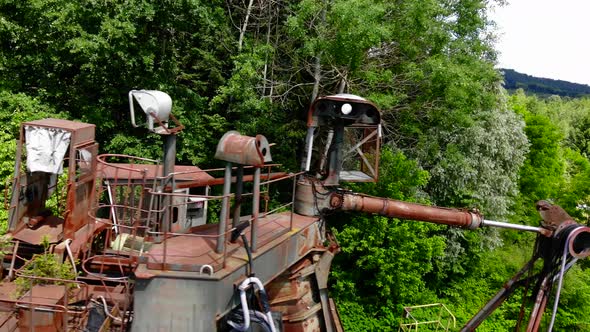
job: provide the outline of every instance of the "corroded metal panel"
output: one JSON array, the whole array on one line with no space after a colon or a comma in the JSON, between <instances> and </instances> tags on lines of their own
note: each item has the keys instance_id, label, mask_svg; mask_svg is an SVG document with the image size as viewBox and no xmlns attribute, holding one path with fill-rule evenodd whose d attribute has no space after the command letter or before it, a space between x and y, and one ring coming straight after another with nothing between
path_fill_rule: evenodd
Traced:
<instances>
[{"instance_id":1,"label":"corroded metal panel","mask_svg":"<svg viewBox=\"0 0 590 332\"><path fill-rule=\"evenodd\" d=\"M226 285L222 281L178 278L157 277L148 280L137 279L134 292L135 316L131 331L145 332L152 331L214 331L216 322L214 318L218 307L222 307L229 304L221 302L230 300L233 290L231 285Z\"/></svg>"},{"instance_id":2,"label":"corroded metal panel","mask_svg":"<svg viewBox=\"0 0 590 332\"><path fill-rule=\"evenodd\" d=\"M147 279L137 279L134 292L135 314L132 331L158 331L162 330L179 331L204 331L215 330L216 322L213 317L220 318L234 306L234 285L238 284L245 276L245 256L243 252L237 251L227 258L226 267L210 275L193 272L146 270L144 266L140 271L149 272L140 275ZM286 233L261 245L253 258L253 270L258 278L266 285L290 266L296 263L308 254L310 249L323 249L318 224L314 222L301 230Z\"/></svg>"},{"instance_id":3,"label":"corroded metal panel","mask_svg":"<svg viewBox=\"0 0 590 332\"><path fill-rule=\"evenodd\" d=\"M14 233L12 238L32 244L40 245L45 237L49 243L55 243L61 241L63 237L63 219L53 216L45 217L42 222L31 227L23 227Z\"/></svg>"},{"instance_id":4,"label":"corroded metal panel","mask_svg":"<svg viewBox=\"0 0 590 332\"><path fill-rule=\"evenodd\" d=\"M10 229L16 232L15 237L32 244L39 244L41 239L45 234L49 235L51 242L56 242L64 238L74 239L76 232L89 220L88 213L94 201L94 182L96 174L96 153L99 147L94 141L95 125L60 119L45 119L22 123L18 148L13 196L10 214ZM20 166L23 161L27 140L36 141L26 136L26 128L40 128L44 131L49 132L57 130L70 133L69 138L57 136L54 143L68 144L63 160L56 161L56 167L67 167L67 198L63 207L64 213L58 221L57 216L51 216L51 210L47 209L45 205L47 200L57 188L59 183L55 175L42 171L25 173ZM45 151L43 145L35 144L36 150Z\"/></svg>"},{"instance_id":5,"label":"corroded metal panel","mask_svg":"<svg viewBox=\"0 0 590 332\"><path fill-rule=\"evenodd\" d=\"M59 128L68 131L72 132L71 143L73 145L78 145L94 141L95 135L95 125L86 123L61 119L54 119L50 118L48 119L44 119L27 122L22 123L21 127L27 126L31 126L51 128Z\"/></svg>"},{"instance_id":6,"label":"corroded metal panel","mask_svg":"<svg viewBox=\"0 0 590 332\"><path fill-rule=\"evenodd\" d=\"M19 310L19 325L20 331L30 331L51 332L66 331L67 319L67 310L63 301L65 297L65 287L60 285L34 285L17 303Z\"/></svg>"}]
</instances>

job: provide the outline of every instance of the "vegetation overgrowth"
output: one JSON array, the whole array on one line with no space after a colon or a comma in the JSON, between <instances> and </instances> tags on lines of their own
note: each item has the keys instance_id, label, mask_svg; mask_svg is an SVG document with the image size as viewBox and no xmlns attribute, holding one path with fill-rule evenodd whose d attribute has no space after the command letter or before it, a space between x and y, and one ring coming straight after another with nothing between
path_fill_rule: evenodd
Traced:
<instances>
[{"instance_id":1,"label":"vegetation overgrowth","mask_svg":"<svg viewBox=\"0 0 590 332\"><path fill-rule=\"evenodd\" d=\"M575 83L559 80L536 77L520 73L512 69L500 69L504 77L504 88L510 92L514 92L518 89L522 89L526 91L530 94L534 94L538 96L548 97L552 95L558 95L562 97L582 97L590 95L590 85Z\"/></svg>"},{"instance_id":2,"label":"vegetation overgrowth","mask_svg":"<svg viewBox=\"0 0 590 332\"><path fill-rule=\"evenodd\" d=\"M590 100L553 97L543 99L517 91L509 96L502 86L500 73L494 68L495 59L493 22L488 19L486 6L504 2L477 0L410 0L394 1L352 0L222 1L218 0L146 1L0 0L0 153L0 175L4 181L11 176L19 122L49 116L81 120L95 124L102 152L131 154L149 158L159 158L159 139L129 125L127 91L138 88L164 90L172 96L174 114L186 127L178 139L178 164L214 165L213 149L225 130L236 129L247 135L262 133L273 143L273 158L288 170L298 171L307 107L314 96L346 92L364 96L379 105L384 114L381 183L356 185L353 189L374 195L454 207L478 208L488 219L538 226L540 218L533 207L537 199L550 199L562 206L581 223L587 223L590 194ZM331 216L329 222L338 236L343 251L337 257L330 282L346 331L396 331L402 306L441 302L447 304L462 325L531 255L534 238L531 234L495 230L463 231L442 226L363 215L339 214ZM584 261L567 275L556 326L559 331L590 331L590 270ZM518 292L477 331L510 330L516 319L522 295Z\"/></svg>"}]
</instances>

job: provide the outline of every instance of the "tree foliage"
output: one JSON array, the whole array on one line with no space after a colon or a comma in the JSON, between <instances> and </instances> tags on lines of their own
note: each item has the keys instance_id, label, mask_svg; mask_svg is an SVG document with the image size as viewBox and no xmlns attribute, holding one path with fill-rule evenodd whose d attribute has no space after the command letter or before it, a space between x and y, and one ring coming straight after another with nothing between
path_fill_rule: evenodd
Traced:
<instances>
[{"instance_id":1,"label":"tree foliage","mask_svg":"<svg viewBox=\"0 0 590 332\"><path fill-rule=\"evenodd\" d=\"M423 276L433 271L435 260L443 256L445 245L445 239L440 233L441 226L423 223L416 223L394 220L378 216L355 216L339 227L336 233L343 251L337 257L337 263L333 271L334 289L338 297L346 303L350 301L364 306L364 311L372 312L377 327L389 321L388 314L398 309L400 303L427 303L436 298ZM387 149L383 151L381 163L381 182L377 184L368 184L360 185L354 189L369 194L407 200L417 200L422 188L428 180L428 173L420 169L415 161L408 160L401 152ZM364 318L356 316L358 307L354 307L350 315L344 313L346 330L359 329Z\"/></svg>"},{"instance_id":2,"label":"tree foliage","mask_svg":"<svg viewBox=\"0 0 590 332\"><path fill-rule=\"evenodd\" d=\"M223 3L219 1L168 1L153 3L142 1L99 1L37 0L25 2L7 0L0 2L0 39L3 45L0 51L0 87L6 90L27 94L39 98L76 119L98 124L97 139L112 152L121 152L131 142L138 144L139 140L117 140L110 145L113 133L130 133L127 98L127 91L138 88L165 90L174 97L174 113L191 130L182 134L179 152L180 159L199 163L205 156L194 147L209 144L199 132L208 130L204 120L207 109L207 98L214 95L218 86L224 81L223 72L227 66L226 48L231 46ZM144 131L135 131L138 137L145 136ZM155 157L152 153L144 157Z\"/></svg>"},{"instance_id":3,"label":"tree foliage","mask_svg":"<svg viewBox=\"0 0 590 332\"><path fill-rule=\"evenodd\" d=\"M582 97L590 94L590 87L587 85L552 79L536 77L518 72L512 69L501 69L504 77L505 84L505 88L510 91L514 91L521 89L533 94L543 96L551 96L556 95L564 97Z\"/></svg>"}]
</instances>

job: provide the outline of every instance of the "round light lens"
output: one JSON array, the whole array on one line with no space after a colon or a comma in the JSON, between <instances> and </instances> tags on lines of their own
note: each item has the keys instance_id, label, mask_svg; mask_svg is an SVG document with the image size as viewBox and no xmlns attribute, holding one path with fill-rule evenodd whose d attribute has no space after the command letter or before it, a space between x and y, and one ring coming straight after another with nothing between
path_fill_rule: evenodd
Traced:
<instances>
[{"instance_id":1,"label":"round light lens","mask_svg":"<svg viewBox=\"0 0 590 332\"><path fill-rule=\"evenodd\" d=\"M343 104L341 108L341 112L345 115L346 115L350 114L352 110L352 106L350 104L346 103L344 104Z\"/></svg>"}]
</instances>

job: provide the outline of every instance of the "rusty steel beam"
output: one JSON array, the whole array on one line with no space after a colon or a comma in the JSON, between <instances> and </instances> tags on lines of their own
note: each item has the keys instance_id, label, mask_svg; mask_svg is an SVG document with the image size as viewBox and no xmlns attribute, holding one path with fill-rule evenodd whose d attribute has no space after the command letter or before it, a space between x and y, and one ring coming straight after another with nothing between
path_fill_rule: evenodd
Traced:
<instances>
[{"instance_id":1,"label":"rusty steel beam","mask_svg":"<svg viewBox=\"0 0 590 332\"><path fill-rule=\"evenodd\" d=\"M511 295L522 282L522 276L531 269L538 258L534 256L528 263L509 280L505 283L501 289L480 309L461 330L461 332L468 332L475 331L480 324L494 311Z\"/></svg>"},{"instance_id":2,"label":"rusty steel beam","mask_svg":"<svg viewBox=\"0 0 590 332\"><path fill-rule=\"evenodd\" d=\"M209 179L200 179L200 180L177 182L175 188L177 189L181 189L199 187L219 185L224 183L225 179L223 178L213 178ZM289 176L287 172L275 172L268 174L261 174L260 179L262 181L267 181L274 180ZM254 182L254 175L243 175L243 182ZM231 179L231 183L236 183L237 179L234 175Z\"/></svg>"},{"instance_id":3,"label":"rusty steel beam","mask_svg":"<svg viewBox=\"0 0 590 332\"><path fill-rule=\"evenodd\" d=\"M477 212L455 209L430 206L414 203L405 202L389 199L372 197L351 193L344 193L343 195L333 195L330 203L332 207L340 206L343 211L356 211L372 213L394 218L423 221L471 229L475 229L481 226L483 221L483 216Z\"/></svg>"},{"instance_id":4,"label":"rusty steel beam","mask_svg":"<svg viewBox=\"0 0 590 332\"><path fill-rule=\"evenodd\" d=\"M551 286L550 276L546 276L542 279L539 290L536 295L535 302L530 315L529 323L526 329L526 332L535 332L539 330L540 323L547 304L548 299Z\"/></svg>"}]
</instances>

